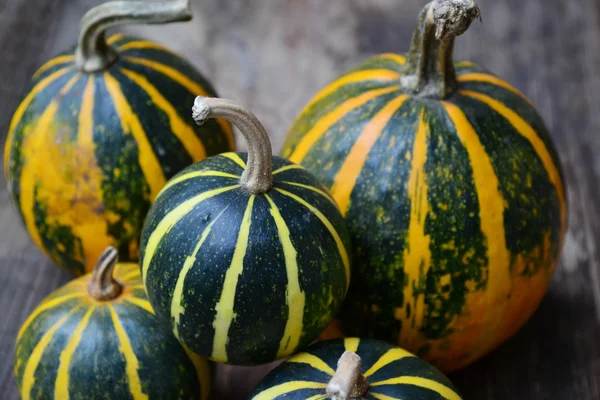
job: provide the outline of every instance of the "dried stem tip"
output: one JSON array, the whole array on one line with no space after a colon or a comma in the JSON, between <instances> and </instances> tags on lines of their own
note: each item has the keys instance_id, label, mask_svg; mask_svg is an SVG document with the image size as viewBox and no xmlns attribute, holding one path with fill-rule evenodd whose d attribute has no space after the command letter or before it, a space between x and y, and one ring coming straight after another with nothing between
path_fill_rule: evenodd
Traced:
<instances>
[{"instance_id":1,"label":"dried stem tip","mask_svg":"<svg viewBox=\"0 0 600 400\"><path fill-rule=\"evenodd\" d=\"M331 400L347 400L351 398L362 398L367 392L369 385L366 379L361 372L361 358L353 352L345 351L339 360L336 372L333 378L329 381L326 392Z\"/></svg>"}]
</instances>

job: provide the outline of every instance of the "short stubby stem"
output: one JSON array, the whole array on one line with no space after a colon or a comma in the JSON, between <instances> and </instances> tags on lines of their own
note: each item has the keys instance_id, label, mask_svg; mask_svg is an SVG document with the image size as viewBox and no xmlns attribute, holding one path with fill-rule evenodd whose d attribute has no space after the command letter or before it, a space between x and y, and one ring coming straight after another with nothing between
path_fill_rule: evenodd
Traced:
<instances>
[{"instance_id":1,"label":"short stubby stem","mask_svg":"<svg viewBox=\"0 0 600 400\"><path fill-rule=\"evenodd\" d=\"M118 251L113 247L108 247L100 256L91 274L91 276L87 286L89 295L97 301L108 301L113 300L121 294L123 289L122 285L113 277L114 268L118 260Z\"/></svg>"},{"instance_id":2,"label":"short stubby stem","mask_svg":"<svg viewBox=\"0 0 600 400\"><path fill-rule=\"evenodd\" d=\"M361 372L361 358L355 353L349 351L345 351L339 360L335 374L328 384L326 390L327 394L331 400L347 400L353 398L362 398L368 390L369 385L366 379Z\"/></svg>"},{"instance_id":3,"label":"short stubby stem","mask_svg":"<svg viewBox=\"0 0 600 400\"><path fill-rule=\"evenodd\" d=\"M403 90L417 97L443 99L452 94L457 89L457 82L453 59L454 39L464 33L475 19L480 18L480 11L474 0L435 0L425 6L419 18L417 27L414 34L412 46L408 56L401 82L401 86Z\"/></svg>"},{"instance_id":4,"label":"short stubby stem","mask_svg":"<svg viewBox=\"0 0 600 400\"><path fill-rule=\"evenodd\" d=\"M161 24L165 23L190 20L192 16L190 8L190 0L177 0L169 2L127 1L115 1L102 4L92 9L85 14L80 23L80 31L76 54L76 63L82 71L90 73L105 70L118 59L117 51L108 45L105 36L106 30L112 27L127 24Z\"/></svg>"},{"instance_id":5,"label":"short stubby stem","mask_svg":"<svg viewBox=\"0 0 600 400\"><path fill-rule=\"evenodd\" d=\"M209 118L223 118L237 126L246 140L248 147L248 158L245 169L240 180L240 185L253 194L265 193L271 190L273 185L272 162L272 149L268 135L263 126L252 112L236 103L229 100L197 96L193 108L193 118L199 125Z\"/></svg>"}]
</instances>

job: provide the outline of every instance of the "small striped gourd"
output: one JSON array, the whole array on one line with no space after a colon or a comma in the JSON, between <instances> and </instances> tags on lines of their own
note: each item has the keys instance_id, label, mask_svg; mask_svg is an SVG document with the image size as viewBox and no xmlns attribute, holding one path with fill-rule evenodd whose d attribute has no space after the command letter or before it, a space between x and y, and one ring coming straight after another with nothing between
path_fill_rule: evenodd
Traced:
<instances>
[{"instance_id":1,"label":"small striped gourd","mask_svg":"<svg viewBox=\"0 0 600 400\"><path fill-rule=\"evenodd\" d=\"M207 400L210 388L211 373L209 363L197 356L187 352L155 316L144 291L138 263L117 263L117 250L109 247L101 256L92 273L76 279L52 293L36 308L24 323L17 336L15 372L16 380L22 399L54 399L58 400L79 399L192 399Z\"/></svg>"},{"instance_id":2,"label":"small striped gourd","mask_svg":"<svg viewBox=\"0 0 600 400\"><path fill-rule=\"evenodd\" d=\"M105 40L104 31L107 27L127 22L157 23L189 19L188 0L177 0L169 3L127 2L105 3L84 16L78 47L50 60L36 72L24 98L14 114L9 130L5 151L5 173L12 199L31 238L56 263L77 276L89 272L105 247L111 245L117 247L123 261L137 261L139 257L139 239L143 221L151 203L168 179L187 166L208 156L232 150L234 146L231 128L226 121L213 121L204 127L197 127L189 117L189 105L199 92L213 97L216 93L199 72L183 59L157 44L116 34Z\"/></svg>"},{"instance_id":3,"label":"small striped gourd","mask_svg":"<svg viewBox=\"0 0 600 400\"><path fill-rule=\"evenodd\" d=\"M511 85L471 62L452 63L454 37L464 32L480 12L473 0L437 0L425 6L418 23L411 51L407 56L388 54L373 57L327 86L305 108L291 128L282 155L312 171L332 193L348 223L354 251L356 274L341 315L341 327L346 335L378 338L396 343L447 371L469 364L514 334L534 312L546 291L559 256L567 225L565 189L558 158L546 127L529 101Z\"/></svg>"},{"instance_id":4,"label":"small striped gourd","mask_svg":"<svg viewBox=\"0 0 600 400\"><path fill-rule=\"evenodd\" d=\"M460 400L461 398L449 379L428 363L404 350L382 341L371 339L348 338L321 342L308 347L304 352L295 355L274 370L261 381L250 397L251 400L270 400L281 399L292 400L319 399L346 400L351 399L386 400Z\"/></svg>"},{"instance_id":5,"label":"small striped gourd","mask_svg":"<svg viewBox=\"0 0 600 400\"><path fill-rule=\"evenodd\" d=\"M210 117L223 117L238 125L248 144L248 153L227 153L211 157L184 170L169 182L150 209L142 234L141 249L142 275L150 301L159 316L169 324L180 341L192 351L216 361L244 365L259 364L287 356L308 345L324 330L341 305L348 288L350 276L348 235L343 218L326 189L306 170L281 158L272 156L270 143L264 128L251 112L227 100L198 98L194 106L194 117L199 123Z\"/></svg>"}]
</instances>

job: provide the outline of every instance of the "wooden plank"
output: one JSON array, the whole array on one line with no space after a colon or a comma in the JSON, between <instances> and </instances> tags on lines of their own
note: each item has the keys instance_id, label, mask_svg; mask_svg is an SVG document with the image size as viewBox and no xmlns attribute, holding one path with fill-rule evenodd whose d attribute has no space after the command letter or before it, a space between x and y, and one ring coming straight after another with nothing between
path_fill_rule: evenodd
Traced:
<instances>
[{"instance_id":1,"label":"wooden plank","mask_svg":"<svg viewBox=\"0 0 600 400\"><path fill-rule=\"evenodd\" d=\"M599 127L600 91L600 10L595 0L570 1L566 0L479 0L485 24L476 23L457 43L458 58L479 62L514 84L537 104L556 141L568 182L570 228L562 260L548 295L530 322L513 338L483 360L451 376L466 398L508 399L600 399L600 255L596 244L600 242L600 166L596 156L600 151ZM214 82L221 95L250 105L271 133L275 150L280 149L285 132L295 115L319 88L349 67L373 53L407 50L416 15L425 2L388 0L268 1L209 0L194 3L196 21L165 28L150 27L130 29L135 33L161 41L190 59ZM0 65L0 133L4 135L20 93L36 66L55 52L70 46L76 37L78 17L98 0L0 0L0 46L3 50L3 61ZM67 276L46 261L28 239L8 201L8 194L3 187L0 193L0 288L0 308L4 311L0 326L0 352L11 356L0 360L0 392L10 399L17 398L12 372L14 338L21 322L43 296L65 281ZM269 367L218 367L216 399L243 399Z\"/></svg>"}]
</instances>

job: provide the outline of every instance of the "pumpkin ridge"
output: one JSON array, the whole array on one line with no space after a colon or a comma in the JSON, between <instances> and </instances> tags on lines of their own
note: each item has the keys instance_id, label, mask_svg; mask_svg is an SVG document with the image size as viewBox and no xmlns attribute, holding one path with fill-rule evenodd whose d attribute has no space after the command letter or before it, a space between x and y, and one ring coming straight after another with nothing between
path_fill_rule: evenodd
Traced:
<instances>
[{"instance_id":1,"label":"pumpkin ridge","mask_svg":"<svg viewBox=\"0 0 600 400\"><path fill-rule=\"evenodd\" d=\"M326 227L336 242L337 248L346 270L346 290L348 289L350 281L350 274L351 276L349 257L341 238L329 220L317 209L305 200L294 194L280 188L275 188L275 190L284 195L293 199L308 209L319 218L319 219Z\"/></svg>"},{"instance_id":2,"label":"pumpkin ridge","mask_svg":"<svg viewBox=\"0 0 600 400\"><path fill-rule=\"evenodd\" d=\"M416 386L428 389L439 394L439 395L448 400L461 400L460 396L450 388L436 381L430 379L419 377L403 376L382 381L374 382L370 382L371 387L376 387L386 385L396 385L403 384Z\"/></svg>"},{"instance_id":3,"label":"pumpkin ridge","mask_svg":"<svg viewBox=\"0 0 600 400\"><path fill-rule=\"evenodd\" d=\"M206 89L187 76L176 69L160 62L139 57L131 56L126 56L125 59L129 62L147 67L167 77L173 81L187 89L191 94L198 95L209 96L210 94ZM235 146L235 141L231 127L227 122L222 119L216 119L217 122L226 134L228 142L229 149L233 149Z\"/></svg>"},{"instance_id":4,"label":"pumpkin ridge","mask_svg":"<svg viewBox=\"0 0 600 400\"><path fill-rule=\"evenodd\" d=\"M279 396L287 394L296 391L304 389L325 389L327 386L327 384L318 382L306 381L289 381L272 387L261 392L259 394L252 398L252 400L273 400Z\"/></svg>"},{"instance_id":5,"label":"pumpkin ridge","mask_svg":"<svg viewBox=\"0 0 600 400\"><path fill-rule=\"evenodd\" d=\"M125 68L121 68L120 71L131 80L148 95L155 106L166 114L169 120L169 124L172 132L183 146L193 161L197 161L206 158L207 154L205 147L201 140L197 137L195 132L192 127L183 120L169 101L143 76Z\"/></svg>"},{"instance_id":6,"label":"pumpkin ridge","mask_svg":"<svg viewBox=\"0 0 600 400\"><path fill-rule=\"evenodd\" d=\"M290 150L290 160L295 163L301 163L314 145L326 134L327 130L342 120L350 113L372 101L398 90L400 86L392 86L368 91L358 97L347 100L343 102L332 111L321 118L317 124L308 132L304 136L297 144L293 150Z\"/></svg>"},{"instance_id":7,"label":"pumpkin ridge","mask_svg":"<svg viewBox=\"0 0 600 400\"><path fill-rule=\"evenodd\" d=\"M320 189L313 186L308 185L295 182L282 181L278 181L277 184L282 184L300 188L312 191L324 197L329 201L337 208L339 209L338 205L333 197L328 193Z\"/></svg>"},{"instance_id":8,"label":"pumpkin ridge","mask_svg":"<svg viewBox=\"0 0 600 400\"><path fill-rule=\"evenodd\" d=\"M145 178L150 188L150 196L153 200L166 183L166 179L162 168L155 154L139 119L134 113L127 99L121 89L121 85L116 78L108 72L104 72L104 79L106 87L121 121L122 130L126 134L132 134L138 147L139 155L139 162Z\"/></svg>"},{"instance_id":9,"label":"pumpkin ridge","mask_svg":"<svg viewBox=\"0 0 600 400\"><path fill-rule=\"evenodd\" d=\"M381 369L393 362L404 358L411 357L416 357L405 350L398 348L388 350L385 354L383 354L364 374L365 378L367 378L374 374Z\"/></svg>"},{"instance_id":10,"label":"pumpkin ridge","mask_svg":"<svg viewBox=\"0 0 600 400\"><path fill-rule=\"evenodd\" d=\"M173 331L176 337L179 338L179 328L181 316L184 314L185 309L182 304L185 280L189 271L194 265L197 259L198 253L211 231L214 224L218 221L222 214L226 211L228 207L225 207L218 215L218 216L207 225L200 236L200 238L193 251L192 254L186 257L184 264L178 276L171 300L170 314L171 320L172 318Z\"/></svg>"},{"instance_id":11,"label":"pumpkin ridge","mask_svg":"<svg viewBox=\"0 0 600 400\"><path fill-rule=\"evenodd\" d=\"M365 125L362 131L354 141L354 143L342 165L336 173L331 190L332 194L344 216L347 214L350 204L352 192L360 175L366 161L369 153L390 122L408 99L408 95L400 95L390 101L381 108L369 123Z\"/></svg>"},{"instance_id":12,"label":"pumpkin ridge","mask_svg":"<svg viewBox=\"0 0 600 400\"><path fill-rule=\"evenodd\" d=\"M87 325L93 312L95 311L95 306L90 307L69 338L66 345L60 354L59 359L59 365L55 384L54 397L56 399L69 400L69 369L72 359L74 353L81 341L83 332Z\"/></svg>"},{"instance_id":13,"label":"pumpkin ridge","mask_svg":"<svg viewBox=\"0 0 600 400\"><path fill-rule=\"evenodd\" d=\"M187 181L187 180L202 177L218 177L235 179L239 179L241 177L235 175L214 170L203 170L199 171L196 171L177 176L169 181L157 195L157 199L164 193L169 189L179 183Z\"/></svg>"},{"instance_id":14,"label":"pumpkin ridge","mask_svg":"<svg viewBox=\"0 0 600 400\"><path fill-rule=\"evenodd\" d=\"M75 58L73 55L66 54L60 55L53 58L48 61L39 68L34 74L32 78L37 79L45 72L53 67L60 65L62 67L72 67L72 65L67 65L74 62ZM66 64L62 66L61 64Z\"/></svg>"},{"instance_id":15,"label":"pumpkin ridge","mask_svg":"<svg viewBox=\"0 0 600 400\"><path fill-rule=\"evenodd\" d=\"M327 363L317 356L308 352L304 352L291 357L287 362L294 363L301 363L310 365L313 368L317 370L325 373L331 376L335 375L335 370L332 369Z\"/></svg>"},{"instance_id":16,"label":"pumpkin ridge","mask_svg":"<svg viewBox=\"0 0 600 400\"><path fill-rule=\"evenodd\" d=\"M458 82L481 82L485 83L506 89L519 96L530 105L532 105L531 101L521 92L513 86L507 82L491 74L483 73L467 72L469 73L460 74L457 78ZM459 89L459 93L464 93L465 91Z\"/></svg>"},{"instance_id":17,"label":"pumpkin ridge","mask_svg":"<svg viewBox=\"0 0 600 400\"><path fill-rule=\"evenodd\" d=\"M138 376L139 362L136 356L127 333L126 333L113 306L109 304L107 307L109 311L113 326L118 338L119 347L119 351L125 359L125 365L128 387L133 399L138 400L148 399L147 395L143 393L139 375Z\"/></svg>"},{"instance_id":18,"label":"pumpkin ridge","mask_svg":"<svg viewBox=\"0 0 600 400\"><path fill-rule=\"evenodd\" d=\"M301 287L299 266L297 260L297 251L290 237L290 231L278 208L269 195L265 193L264 195L269 204L269 211L276 225L278 237L283 250L287 281L286 290L286 304L288 308L288 315L284 330L277 355L278 358L294 352L298 346L303 332L303 323L306 301L306 296Z\"/></svg>"}]
</instances>

